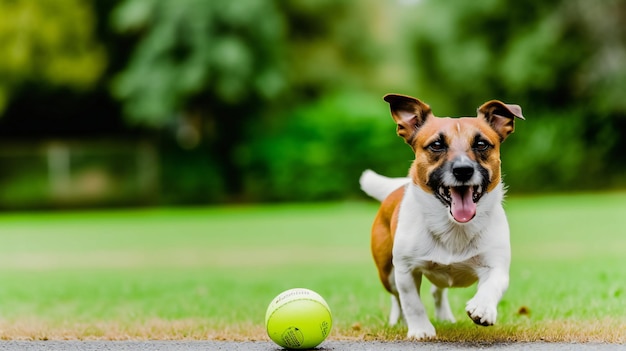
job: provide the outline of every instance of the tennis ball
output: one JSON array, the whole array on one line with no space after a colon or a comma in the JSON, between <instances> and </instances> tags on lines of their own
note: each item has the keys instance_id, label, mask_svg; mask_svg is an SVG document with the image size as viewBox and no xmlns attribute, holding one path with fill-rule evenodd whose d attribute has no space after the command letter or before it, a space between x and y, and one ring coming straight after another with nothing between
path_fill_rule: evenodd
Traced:
<instances>
[{"instance_id":1,"label":"tennis ball","mask_svg":"<svg viewBox=\"0 0 626 351\"><path fill-rule=\"evenodd\" d=\"M277 345L290 349L308 349L313 348L323 342L330 332L332 325L332 318L329 306L321 296L312 290L301 288L295 288L283 292L274 298L269 305L266 312L265 323L268 335Z\"/></svg>"}]
</instances>

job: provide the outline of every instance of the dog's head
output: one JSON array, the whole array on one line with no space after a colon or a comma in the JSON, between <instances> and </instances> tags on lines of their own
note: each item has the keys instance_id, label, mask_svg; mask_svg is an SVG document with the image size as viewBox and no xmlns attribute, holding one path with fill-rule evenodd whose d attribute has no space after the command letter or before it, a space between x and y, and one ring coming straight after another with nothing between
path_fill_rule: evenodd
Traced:
<instances>
[{"instance_id":1,"label":"dog's head","mask_svg":"<svg viewBox=\"0 0 626 351\"><path fill-rule=\"evenodd\" d=\"M524 119L520 106L507 104L496 100L488 101L478 108L477 117L447 118L436 118L428 105L415 98L402 95L390 94L383 97L390 105L392 116L397 124L397 134L408 143L416 154L410 173L413 182L427 192L432 194L449 209L452 216L459 223L469 222L476 214L477 204L485 193L493 190L501 182L500 159L500 145L514 130L514 118Z\"/></svg>"}]
</instances>

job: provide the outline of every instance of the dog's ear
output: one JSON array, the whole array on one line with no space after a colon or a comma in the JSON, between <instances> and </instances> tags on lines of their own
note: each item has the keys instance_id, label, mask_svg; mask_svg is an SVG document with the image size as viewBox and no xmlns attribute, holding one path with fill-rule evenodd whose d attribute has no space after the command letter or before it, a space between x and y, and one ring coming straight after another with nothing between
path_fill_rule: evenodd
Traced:
<instances>
[{"instance_id":1,"label":"dog's ear","mask_svg":"<svg viewBox=\"0 0 626 351\"><path fill-rule=\"evenodd\" d=\"M428 105L415 98L406 95L390 94L384 95L384 100L389 103L392 117L397 122L397 134L405 140L411 146L412 141L418 128L432 115L432 111Z\"/></svg>"},{"instance_id":2,"label":"dog's ear","mask_svg":"<svg viewBox=\"0 0 626 351\"><path fill-rule=\"evenodd\" d=\"M507 104L497 100L492 100L485 103L478 108L478 117L485 119L498 134L502 143L507 137L507 136L514 132L514 122L515 118L525 119L522 114L521 108L519 105Z\"/></svg>"}]
</instances>

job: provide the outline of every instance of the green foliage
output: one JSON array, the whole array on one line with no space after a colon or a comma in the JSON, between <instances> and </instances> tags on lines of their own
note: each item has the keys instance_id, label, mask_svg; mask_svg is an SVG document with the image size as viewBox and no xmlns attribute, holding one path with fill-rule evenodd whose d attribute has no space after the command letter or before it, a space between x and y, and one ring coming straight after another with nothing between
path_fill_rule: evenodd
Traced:
<instances>
[{"instance_id":1,"label":"green foliage","mask_svg":"<svg viewBox=\"0 0 626 351\"><path fill-rule=\"evenodd\" d=\"M322 0L287 0L279 3L287 25L287 35L284 43L286 56L284 64L291 88L295 90L297 96L302 93L316 97L327 94L332 94L338 90L366 90L379 92L392 87L406 86L408 76L406 74L409 69L398 54L402 51L401 36L396 36L399 26L395 21L395 6L373 0L342 0L336 1ZM304 103L311 102L305 99Z\"/></svg>"},{"instance_id":2,"label":"green foliage","mask_svg":"<svg viewBox=\"0 0 626 351\"><path fill-rule=\"evenodd\" d=\"M220 166L214 158L210 157L211 153L205 148L199 148L192 150L181 150L170 145L169 147L164 147L160 155L162 163L167 165L161 172L161 201L167 204L203 204L209 202L213 203L218 202L223 202L228 195L224 185L224 180L221 176L220 171Z\"/></svg>"},{"instance_id":3,"label":"green foliage","mask_svg":"<svg viewBox=\"0 0 626 351\"><path fill-rule=\"evenodd\" d=\"M623 6L620 2L602 2L591 7L579 1L509 3L503 0L472 2L444 1L403 2L383 5L370 1L297 1L269 2L246 0L236 2L188 0L182 2L125 0L113 15L113 22L118 31L135 33L138 42L128 67L117 77L113 88L133 121L161 126L177 113L198 115L207 122L200 130L216 163L210 179L222 178L227 190L249 199L321 199L342 197L357 192L356 180L362 169L370 167L391 174L402 175L412 156L394 136L386 105L379 98L386 92L399 92L418 96L431 105L437 115L471 115L482 102L495 98L521 105L528 119L517 124L517 133L503 145L503 166L513 191L582 188L624 184L620 174L626 167L622 153L626 115L623 100L614 95L626 86L626 68L610 63L624 55L626 31L603 23L615 23ZM604 174L606 183L599 184L596 179Z\"/></svg>"},{"instance_id":4,"label":"green foliage","mask_svg":"<svg viewBox=\"0 0 626 351\"><path fill-rule=\"evenodd\" d=\"M382 98L371 94L344 93L326 97L314 103L293 111L283 118L285 122L267 130L255 131L252 135L253 141L238 150L237 156L242 168L247 169L246 176L247 193L254 198L265 200L316 200L359 195L358 178L365 168L372 167L389 175L406 176L412 155L410 149L401 139L395 136L395 125Z\"/></svg>"},{"instance_id":5,"label":"green foliage","mask_svg":"<svg viewBox=\"0 0 626 351\"><path fill-rule=\"evenodd\" d=\"M626 186L626 100L622 96L626 88L626 28L621 23L626 4L617 0L589 3L583 0L509 2L504 0L466 1L442 0L403 1L349 0L122 0L112 3L72 0L64 1L0 1L0 113L21 89L51 90L68 87L77 92L76 100L93 93L92 87L109 85L129 123L161 130L163 197L169 203L260 199L291 200L340 198L357 194L357 177L367 167L392 175L404 174L411 158L410 151L394 134L386 104L379 98L386 92L413 94L431 105L436 115L472 115L480 103L494 98L521 105L528 120L517 122L517 131L503 146L503 168L512 191L562 190ZM19 197L25 187L17 186L6 194ZM107 61L104 43L110 51L111 65L102 77ZM178 136L177 145L166 134L172 131Z\"/></svg>"},{"instance_id":6,"label":"green foliage","mask_svg":"<svg viewBox=\"0 0 626 351\"><path fill-rule=\"evenodd\" d=\"M340 115L355 115L354 108L373 116L361 106L368 105L384 112L381 86L397 86L406 79L390 78L387 73L394 61L391 46L398 42L383 37L392 17L378 12L383 6L373 1L292 1L272 2L258 0L226 1L185 0L181 2L126 0L112 13L113 24L119 32L135 34L137 43L127 67L114 80L113 91L121 101L130 120L144 125L161 126L171 123L173 115L180 120L197 122L187 124L194 128L199 141L192 147L207 148L207 158L215 161L213 171L207 173L209 179L222 178L221 187L210 192L217 193L223 190L230 196L263 199L288 199L284 185L297 178L306 198L341 197L356 186L356 175L367 165L362 161L357 168L359 157L348 155L355 150L345 142L360 138L359 148L365 150L371 126L358 125L350 131L345 121L338 122L343 126L333 126ZM305 145L315 159L292 166L298 158L295 146L296 134L315 141ZM356 101L355 96L362 92L376 91L375 98L369 101ZM306 166L316 166L317 176L303 171ZM378 26L368 26L373 16L378 16ZM337 157L341 149L347 150L343 160ZM249 174L255 174L263 180L250 180ZM388 121L385 112L376 119ZM337 101L341 96L349 98L345 103ZM392 69L404 74L404 69Z\"/></svg>"},{"instance_id":7,"label":"green foliage","mask_svg":"<svg viewBox=\"0 0 626 351\"><path fill-rule=\"evenodd\" d=\"M209 115L221 112L219 106L237 106L251 114L256 111L274 107L272 101L279 98L278 103L285 106L284 101L302 95L324 93L328 90L371 83L381 74L375 69L381 57L389 56L381 51L382 40L372 40L377 30L368 27L368 22L380 7L372 1L310 1L216 0L212 1L194 0L173 1L161 0L125 0L112 14L112 23L119 32L136 34L137 44L127 67L115 80L113 90L123 103L128 117L137 122L158 126L170 120L172 115L200 106L204 113ZM218 115L219 120L230 117ZM389 18L381 17L380 23ZM265 106L259 106L259 98Z\"/></svg>"},{"instance_id":8,"label":"green foliage","mask_svg":"<svg viewBox=\"0 0 626 351\"><path fill-rule=\"evenodd\" d=\"M66 1L0 1L0 84L0 113L5 108L10 97L26 82L35 82L50 86L64 86L79 90L89 89L100 77L106 64L106 56L101 44L94 39L95 18L89 2L76 0Z\"/></svg>"},{"instance_id":9,"label":"green foliage","mask_svg":"<svg viewBox=\"0 0 626 351\"><path fill-rule=\"evenodd\" d=\"M165 123L175 114L189 107L190 100L199 95L207 95L213 101L223 104L243 104L253 96L272 97L282 90L285 84L280 68L279 54L283 46L284 28L284 18L278 11L274 2L255 0L230 1L226 0L205 1L201 0L166 1L127 0L118 7L112 17L115 28L122 32L136 32L139 39L128 67L114 81L114 93L123 101L128 118L144 124L159 126Z\"/></svg>"},{"instance_id":10,"label":"green foliage","mask_svg":"<svg viewBox=\"0 0 626 351\"><path fill-rule=\"evenodd\" d=\"M626 89L626 67L615 63L626 55L626 29L616 24L626 8L624 2L616 1L589 3L582 1L535 1L515 2L493 0L479 2L425 1L407 9L405 16L415 19L411 28L419 88L419 96L432 105L436 115L467 115L484 101L495 98L521 105L528 120L518 123L518 133L509 139L503 148L505 156L504 167L509 170L512 188L529 190L587 188L624 184L624 178L616 176L626 170L626 160L623 155L626 120L625 99L615 96Z\"/></svg>"}]
</instances>

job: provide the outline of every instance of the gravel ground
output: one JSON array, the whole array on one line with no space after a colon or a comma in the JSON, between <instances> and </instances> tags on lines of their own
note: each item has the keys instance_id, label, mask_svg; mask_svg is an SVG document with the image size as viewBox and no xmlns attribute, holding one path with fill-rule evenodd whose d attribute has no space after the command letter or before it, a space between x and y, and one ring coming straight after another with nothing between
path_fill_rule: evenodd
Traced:
<instances>
[{"instance_id":1,"label":"gravel ground","mask_svg":"<svg viewBox=\"0 0 626 351\"><path fill-rule=\"evenodd\" d=\"M283 349L270 342L229 342L207 341L74 341L0 341L0 350L21 351L106 351L110 350L131 351L171 351L212 350L259 351L278 351ZM417 342L392 342L328 341L321 344L316 350L322 351L329 350L371 351L420 350L444 351L449 350L512 350L565 351L592 350L601 351L626 350L626 344L576 343L504 343L488 344Z\"/></svg>"}]
</instances>

